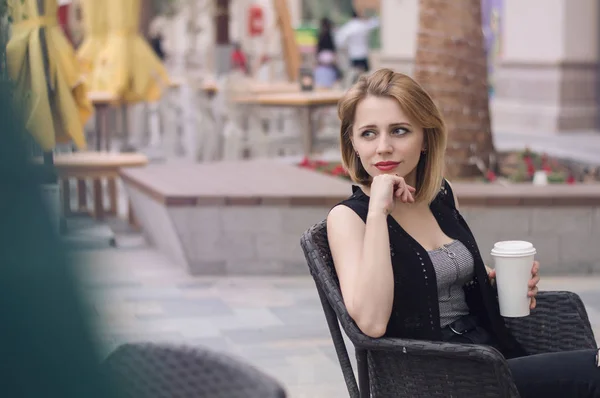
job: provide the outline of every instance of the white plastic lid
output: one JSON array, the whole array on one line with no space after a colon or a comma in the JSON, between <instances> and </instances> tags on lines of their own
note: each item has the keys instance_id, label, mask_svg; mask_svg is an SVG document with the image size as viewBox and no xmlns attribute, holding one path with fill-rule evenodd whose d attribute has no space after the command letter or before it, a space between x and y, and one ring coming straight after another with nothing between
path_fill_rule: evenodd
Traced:
<instances>
[{"instance_id":1,"label":"white plastic lid","mask_svg":"<svg viewBox=\"0 0 600 398\"><path fill-rule=\"evenodd\" d=\"M527 256L531 255L536 254L536 250L531 242L524 241L501 241L494 244L494 247L491 252L492 256L507 257L518 257Z\"/></svg>"}]
</instances>

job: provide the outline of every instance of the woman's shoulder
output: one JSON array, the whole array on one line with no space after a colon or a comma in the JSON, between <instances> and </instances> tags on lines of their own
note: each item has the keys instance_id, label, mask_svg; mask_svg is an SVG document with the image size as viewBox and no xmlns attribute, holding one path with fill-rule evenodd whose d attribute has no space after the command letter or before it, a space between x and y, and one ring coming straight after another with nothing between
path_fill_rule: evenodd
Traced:
<instances>
[{"instance_id":1,"label":"woman's shoulder","mask_svg":"<svg viewBox=\"0 0 600 398\"><path fill-rule=\"evenodd\" d=\"M349 214L347 209L351 210L359 216L362 220L366 222L366 218L368 211L369 202L369 198L362 190L359 186L353 185L352 188L352 194L347 198L341 201L334 206L330 211L330 216L332 212L337 213L333 216L337 218L339 213L344 213Z\"/></svg>"},{"instance_id":2,"label":"woman's shoulder","mask_svg":"<svg viewBox=\"0 0 600 398\"><path fill-rule=\"evenodd\" d=\"M456 199L452 186L449 181L445 178L443 178L438 194L435 200L437 200L454 209L458 209L458 205Z\"/></svg>"},{"instance_id":3,"label":"woman's shoulder","mask_svg":"<svg viewBox=\"0 0 600 398\"><path fill-rule=\"evenodd\" d=\"M432 204L437 203L450 208L453 210L458 210L458 204L456 201L456 196L455 196L449 181L445 178L442 178L442 182L440 184L440 188L436 196L433 200Z\"/></svg>"}]
</instances>

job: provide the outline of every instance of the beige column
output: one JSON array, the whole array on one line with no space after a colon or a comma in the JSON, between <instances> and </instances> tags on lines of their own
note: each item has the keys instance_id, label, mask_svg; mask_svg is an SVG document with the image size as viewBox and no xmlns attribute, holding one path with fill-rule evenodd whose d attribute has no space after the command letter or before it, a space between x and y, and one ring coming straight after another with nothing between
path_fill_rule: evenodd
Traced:
<instances>
[{"instance_id":1,"label":"beige column","mask_svg":"<svg viewBox=\"0 0 600 398\"><path fill-rule=\"evenodd\" d=\"M502 50L495 74L495 95L492 101L494 131L514 132L523 131L549 133L596 129L598 113L597 84L599 74L598 55L598 0L504 0L504 11L502 19Z\"/></svg>"},{"instance_id":2,"label":"beige column","mask_svg":"<svg viewBox=\"0 0 600 398\"><path fill-rule=\"evenodd\" d=\"M418 26L419 0L381 0L380 12L381 24L380 32L381 36L381 48L377 65L379 67L388 67L400 72L412 75L414 58L416 49L416 37Z\"/></svg>"}]
</instances>

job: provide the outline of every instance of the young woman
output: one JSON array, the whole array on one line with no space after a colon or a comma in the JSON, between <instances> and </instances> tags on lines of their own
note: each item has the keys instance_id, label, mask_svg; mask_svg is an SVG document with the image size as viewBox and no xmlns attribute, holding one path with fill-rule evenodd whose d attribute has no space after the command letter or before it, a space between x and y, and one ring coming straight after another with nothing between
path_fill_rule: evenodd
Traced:
<instances>
[{"instance_id":1,"label":"young woman","mask_svg":"<svg viewBox=\"0 0 600 398\"><path fill-rule=\"evenodd\" d=\"M355 183L352 196L332 209L327 220L328 239L345 304L350 315L365 334L374 337L396 337L492 345L507 358L519 392L524 397L600 397L600 369L596 368L595 349L528 356L506 327L500 314L492 283L495 273L484 265L474 237L458 210L458 203L450 185L443 177L446 131L441 114L427 93L410 77L383 68L369 76L362 76L339 103L338 111L341 122L341 146L343 162ZM536 303L539 264L534 261L529 288L532 309Z\"/></svg>"}]
</instances>

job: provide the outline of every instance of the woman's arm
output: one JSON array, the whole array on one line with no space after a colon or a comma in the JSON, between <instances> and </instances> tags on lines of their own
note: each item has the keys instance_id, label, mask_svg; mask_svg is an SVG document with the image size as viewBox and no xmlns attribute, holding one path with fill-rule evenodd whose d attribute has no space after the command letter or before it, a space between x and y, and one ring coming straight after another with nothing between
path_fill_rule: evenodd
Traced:
<instances>
[{"instance_id":1,"label":"woman's arm","mask_svg":"<svg viewBox=\"0 0 600 398\"><path fill-rule=\"evenodd\" d=\"M332 209L327 219L328 238L331 251L345 304L350 315L364 334L373 337L381 337L386 331L392 308L394 283L387 222L387 215L383 212L369 212L365 224L355 212L346 206L340 205Z\"/></svg>"}]
</instances>

